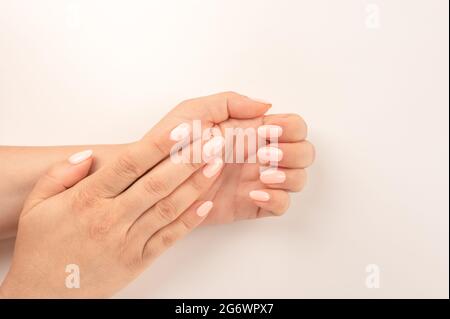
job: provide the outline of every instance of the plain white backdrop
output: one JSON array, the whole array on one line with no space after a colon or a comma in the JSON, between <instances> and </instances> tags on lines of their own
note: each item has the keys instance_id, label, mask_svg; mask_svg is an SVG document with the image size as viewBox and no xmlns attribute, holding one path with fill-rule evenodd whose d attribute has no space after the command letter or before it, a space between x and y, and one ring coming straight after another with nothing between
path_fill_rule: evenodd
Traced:
<instances>
[{"instance_id":1,"label":"plain white backdrop","mask_svg":"<svg viewBox=\"0 0 450 319\"><path fill-rule=\"evenodd\" d=\"M449 297L448 147L449 113L448 0L342 0L236 0L122 1L0 0L0 145L48 145L128 142L138 138L154 125L170 108L183 99L229 90L272 101L274 113L300 113L310 126L309 139L316 145L317 161L309 171L309 184L303 193L294 196L291 210L283 217L200 229L168 252L137 280L116 296L125 298L184 297L285 297L289 298L340 297L380 298L405 297ZM0 243L0 280L6 273L12 253L13 241ZM368 288L366 267L371 264L379 268L380 288Z\"/></svg>"}]
</instances>

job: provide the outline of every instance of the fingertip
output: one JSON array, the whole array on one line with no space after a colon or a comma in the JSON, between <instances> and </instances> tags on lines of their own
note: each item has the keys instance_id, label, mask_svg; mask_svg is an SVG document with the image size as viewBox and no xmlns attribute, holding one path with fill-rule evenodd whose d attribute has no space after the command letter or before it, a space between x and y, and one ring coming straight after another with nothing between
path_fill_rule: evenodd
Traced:
<instances>
[{"instance_id":1,"label":"fingertip","mask_svg":"<svg viewBox=\"0 0 450 319\"><path fill-rule=\"evenodd\" d=\"M243 96L236 98L228 98L228 105L229 113L230 117L240 119L250 119L260 117L267 113L267 112L272 106L272 104L266 101L263 101L259 99L255 99Z\"/></svg>"},{"instance_id":2,"label":"fingertip","mask_svg":"<svg viewBox=\"0 0 450 319\"><path fill-rule=\"evenodd\" d=\"M272 106L272 103L264 99L257 98L251 97L247 97L250 99L255 102L267 105L270 107Z\"/></svg>"},{"instance_id":3,"label":"fingertip","mask_svg":"<svg viewBox=\"0 0 450 319\"><path fill-rule=\"evenodd\" d=\"M282 190L273 190L265 189L263 190L255 190L250 192L249 195L255 205L261 208L271 212L275 215L280 215L284 214L287 210L290 204L290 199L289 195L286 191Z\"/></svg>"},{"instance_id":4,"label":"fingertip","mask_svg":"<svg viewBox=\"0 0 450 319\"><path fill-rule=\"evenodd\" d=\"M93 154L93 151L91 150L86 150L72 154L68 159L69 163L73 165L76 165L81 163L91 158Z\"/></svg>"},{"instance_id":5,"label":"fingertip","mask_svg":"<svg viewBox=\"0 0 450 319\"><path fill-rule=\"evenodd\" d=\"M214 205L212 201L207 201L203 203L197 208L196 212L198 216L204 218L209 214L212 209Z\"/></svg>"},{"instance_id":6,"label":"fingertip","mask_svg":"<svg viewBox=\"0 0 450 319\"><path fill-rule=\"evenodd\" d=\"M279 142L296 142L305 140L307 136L308 128L306 123L300 115L290 113L292 114L277 114L265 115L263 119L264 125L274 126L273 125L282 127L283 133L279 138Z\"/></svg>"},{"instance_id":7,"label":"fingertip","mask_svg":"<svg viewBox=\"0 0 450 319\"><path fill-rule=\"evenodd\" d=\"M93 150L86 150L74 154L70 156L68 160L69 164L65 169L62 167L58 174L63 182L64 186L68 188L74 185L88 175L93 163Z\"/></svg>"},{"instance_id":8,"label":"fingertip","mask_svg":"<svg viewBox=\"0 0 450 319\"><path fill-rule=\"evenodd\" d=\"M249 192L249 197L253 200L259 202L267 202L269 201L271 197L269 193L265 191L261 190L254 190Z\"/></svg>"}]
</instances>

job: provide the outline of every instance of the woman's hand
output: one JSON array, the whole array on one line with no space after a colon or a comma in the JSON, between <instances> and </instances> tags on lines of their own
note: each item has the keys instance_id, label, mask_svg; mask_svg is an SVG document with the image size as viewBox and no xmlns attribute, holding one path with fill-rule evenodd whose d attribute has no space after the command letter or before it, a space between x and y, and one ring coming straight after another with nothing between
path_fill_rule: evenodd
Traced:
<instances>
[{"instance_id":1,"label":"woman's hand","mask_svg":"<svg viewBox=\"0 0 450 319\"><path fill-rule=\"evenodd\" d=\"M286 212L290 204L289 193L301 191L306 183L306 168L313 163L315 155L314 147L310 142L306 141L307 127L303 119L295 114L277 114L258 117L253 119L243 120L229 119L219 125L222 132L229 128L245 130L251 128L263 135L267 128L279 133L278 143L271 148L278 168L266 169L268 165L264 159L267 155L264 148L258 152L256 159L253 163L247 159L255 156L256 151L246 150L246 163L227 163L223 171L211 188L201 199L214 201L214 207L203 224L220 224L232 222L237 220L250 219L262 217L279 216ZM268 140L267 148L271 146Z\"/></svg>"},{"instance_id":2,"label":"woman's hand","mask_svg":"<svg viewBox=\"0 0 450 319\"><path fill-rule=\"evenodd\" d=\"M240 119L261 117L270 106L233 93L225 93L182 103L171 112L140 141L129 145L98 171L87 177L92 164L91 152L78 153L68 161L54 166L45 176L40 179L26 201L21 215L12 265L8 274L2 285L0 293L6 297L109 297L130 282L158 256L176 241L184 236L203 221L213 205L210 201L198 200L201 195L206 193L220 173L222 161L213 158L207 163L176 163L168 156L175 142L170 139L180 124L199 118L205 127L211 127L232 117ZM67 284L67 269L79 269L79 288ZM203 151L215 149L217 145L207 144L202 147Z\"/></svg>"},{"instance_id":3,"label":"woman's hand","mask_svg":"<svg viewBox=\"0 0 450 319\"><path fill-rule=\"evenodd\" d=\"M280 170L271 170L260 177L260 169L265 165L248 163L231 163L226 165L224 172L211 188L208 193L203 195L203 200L214 200L216 206L203 224L219 224L241 219L249 219L262 216L277 216L284 212L289 204L288 192L296 192L302 189L306 181L306 175L305 168L313 162L314 150L311 144L305 140L306 134L306 123L297 115L293 114L277 115L262 116L252 119L239 119L231 118L219 124L223 134L226 128L244 129L250 127L256 130L261 126L268 125L275 125L281 127L281 135L279 139L279 147L283 153L283 158L279 165ZM0 183L0 205L3 209L0 213L0 239L16 235L19 216L20 211L26 197L39 177L45 172L52 163L62 160L78 150L87 148L93 149L96 156L96 160L90 172L95 172L116 157L130 145L92 145L88 146L44 147L0 147L0 165L3 169L0 173L0 178L8 183ZM248 195L252 190L268 189L270 200L266 202L252 200ZM195 99L186 103L195 103Z\"/></svg>"}]
</instances>

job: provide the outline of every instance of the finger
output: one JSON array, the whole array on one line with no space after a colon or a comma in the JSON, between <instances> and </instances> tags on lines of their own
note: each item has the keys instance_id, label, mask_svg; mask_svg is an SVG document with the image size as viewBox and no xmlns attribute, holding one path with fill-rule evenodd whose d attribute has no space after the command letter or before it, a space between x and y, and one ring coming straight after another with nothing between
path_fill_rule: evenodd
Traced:
<instances>
[{"instance_id":1,"label":"finger","mask_svg":"<svg viewBox=\"0 0 450 319\"><path fill-rule=\"evenodd\" d=\"M280 143L273 145L268 145L259 149L257 154L259 162L262 164L266 164L271 163L271 166L277 166L287 168L304 168L308 167L313 163L315 156L315 150L312 144L306 140L301 142L291 143Z\"/></svg>"},{"instance_id":2,"label":"finger","mask_svg":"<svg viewBox=\"0 0 450 319\"><path fill-rule=\"evenodd\" d=\"M198 202L195 204L174 221L168 225L161 229L148 239L143 247L143 252L142 254L144 262L148 263L170 247L177 241L181 239L202 223L213 208L213 201L201 202L203 203Z\"/></svg>"},{"instance_id":3,"label":"finger","mask_svg":"<svg viewBox=\"0 0 450 319\"><path fill-rule=\"evenodd\" d=\"M208 128L229 118L250 118L262 116L270 108L270 104L259 102L238 94L227 92L186 101L181 103L170 112L138 142L130 145L115 159L103 167L93 176L91 182L101 196L112 197L120 193L127 188L152 167L168 156L172 148L185 139L199 139L195 136L197 130L193 130L193 121L198 120L203 128Z\"/></svg>"},{"instance_id":4,"label":"finger","mask_svg":"<svg viewBox=\"0 0 450 319\"><path fill-rule=\"evenodd\" d=\"M169 157L155 167L143 176L129 188L118 196L116 199L123 212L126 220L134 220L145 211L170 194L197 171L205 165L206 155L198 160L194 160L195 153L206 153L210 152L209 156L220 153L224 145L224 139L220 136L216 136L211 139L202 146L202 141L196 141L183 151L186 155L182 154L179 158ZM216 167L217 162L211 162L206 165L209 167ZM208 173L212 168L205 168Z\"/></svg>"},{"instance_id":5,"label":"finger","mask_svg":"<svg viewBox=\"0 0 450 319\"><path fill-rule=\"evenodd\" d=\"M263 211L267 211L277 216L281 215L286 212L290 204L290 200L289 195L286 191L281 190L269 189L260 189L256 190L250 191L249 196L253 201L255 205L259 207Z\"/></svg>"},{"instance_id":6,"label":"finger","mask_svg":"<svg viewBox=\"0 0 450 319\"><path fill-rule=\"evenodd\" d=\"M35 186L31 192L24 205L24 211L26 211L38 204L44 200L63 192L87 176L93 163L91 150L86 150L72 155L67 161L56 164L48 170L48 172L38 180Z\"/></svg>"},{"instance_id":7,"label":"finger","mask_svg":"<svg viewBox=\"0 0 450 319\"><path fill-rule=\"evenodd\" d=\"M297 142L305 140L307 136L307 126L305 122L299 115L295 114L277 114L273 115L267 115L263 117L263 125L258 128L258 135L264 138L269 138L269 136L275 137L276 135L278 138L278 142L288 143L293 142Z\"/></svg>"},{"instance_id":8,"label":"finger","mask_svg":"<svg viewBox=\"0 0 450 319\"><path fill-rule=\"evenodd\" d=\"M223 167L223 162L220 158L216 158L217 162L210 163L202 170L197 172L185 182L181 185L172 193L158 202L152 207L138 216L136 220L132 221L127 234L130 241L136 242L137 245L145 243L151 235L175 220L205 193L209 190L211 186L220 174Z\"/></svg>"},{"instance_id":9,"label":"finger","mask_svg":"<svg viewBox=\"0 0 450 319\"><path fill-rule=\"evenodd\" d=\"M307 177L305 169L295 169L273 168L265 168L260 174L260 181L268 188L284 190L292 192L298 192L302 190L306 183Z\"/></svg>"}]
</instances>

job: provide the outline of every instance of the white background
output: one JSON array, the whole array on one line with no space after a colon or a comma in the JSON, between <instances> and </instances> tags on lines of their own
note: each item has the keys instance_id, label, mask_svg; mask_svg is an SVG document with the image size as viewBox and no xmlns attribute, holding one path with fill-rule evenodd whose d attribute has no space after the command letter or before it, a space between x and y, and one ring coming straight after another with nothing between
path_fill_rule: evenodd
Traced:
<instances>
[{"instance_id":1,"label":"white background","mask_svg":"<svg viewBox=\"0 0 450 319\"><path fill-rule=\"evenodd\" d=\"M294 0L250 1L246 0L208 1L204 0L126 1L34 1L0 0L0 144L19 145L44 145L129 142L140 137L175 104L184 99L226 90L230 90L272 101L274 113L300 113L310 125L310 139L317 148L317 161L309 171L309 185L302 194L294 196L292 208L285 217L200 229L167 253L117 297L291 297L295 298L332 297L448 297L449 268L448 171L448 0L371 0ZM380 289L368 289L365 284L367 264L377 264L381 272ZM0 243L0 279L6 273L13 247L13 241ZM379 26L373 19L378 10Z\"/></svg>"}]
</instances>

